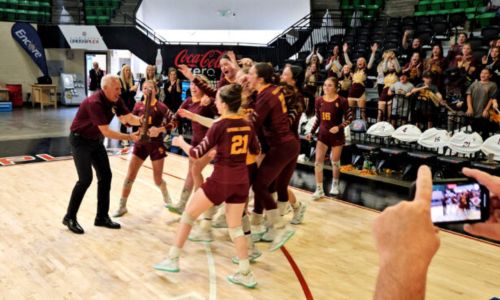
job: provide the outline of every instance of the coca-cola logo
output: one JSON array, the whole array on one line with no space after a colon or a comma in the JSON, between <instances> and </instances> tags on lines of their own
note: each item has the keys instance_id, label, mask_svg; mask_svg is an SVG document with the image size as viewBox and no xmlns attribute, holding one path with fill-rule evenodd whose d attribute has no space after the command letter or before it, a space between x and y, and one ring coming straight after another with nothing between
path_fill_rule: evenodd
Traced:
<instances>
[{"instance_id":1,"label":"coca-cola logo","mask_svg":"<svg viewBox=\"0 0 500 300\"><path fill-rule=\"evenodd\" d=\"M213 49L208 51L204 53L189 53L187 49L183 49L176 55L174 63L177 68L180 65L186 65L191 68L220 68L219 63L220 59L225 52L219 50Z\"/></svg>"}]
</instances>

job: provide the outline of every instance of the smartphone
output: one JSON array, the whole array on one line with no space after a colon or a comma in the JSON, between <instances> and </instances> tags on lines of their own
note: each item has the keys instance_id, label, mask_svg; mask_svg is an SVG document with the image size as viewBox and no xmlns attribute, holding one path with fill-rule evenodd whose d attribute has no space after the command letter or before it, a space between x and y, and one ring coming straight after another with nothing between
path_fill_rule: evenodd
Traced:
<instances>
[{"instance_id":1,"label":"smartphone","mask_svg":"<svg viewBox=\"0 0 500 300\"><path fill-rule=\"evenodd\" d=\"M462 179L458 179L438 181L433 182L431 209L431 217L434 224L470 223L483 222L489 218L489 191L475 180L466 178ZM410 199L413 199L416 191L416 183L413 183L410 191Z\"/></svg>"}]
</instances>

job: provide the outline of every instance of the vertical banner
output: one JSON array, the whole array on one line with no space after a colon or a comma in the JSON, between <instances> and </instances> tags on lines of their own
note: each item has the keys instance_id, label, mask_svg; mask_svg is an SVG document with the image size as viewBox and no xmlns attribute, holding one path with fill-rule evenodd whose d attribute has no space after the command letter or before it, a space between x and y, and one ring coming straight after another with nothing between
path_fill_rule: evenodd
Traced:
<instances>
[{"instance_id":1,"label":"vertical banner","mask_svg":"<svg viewBox=\"0 0 500 300\"><path fill-rule=\"evenodd\" d=\"M12 27L11 32L12 36L21 46L38 66L42 72L44 76L48 76L48 69L44 49L37 31L31 24L23 22L16 22Z\"/></svg>"}]
</instances>

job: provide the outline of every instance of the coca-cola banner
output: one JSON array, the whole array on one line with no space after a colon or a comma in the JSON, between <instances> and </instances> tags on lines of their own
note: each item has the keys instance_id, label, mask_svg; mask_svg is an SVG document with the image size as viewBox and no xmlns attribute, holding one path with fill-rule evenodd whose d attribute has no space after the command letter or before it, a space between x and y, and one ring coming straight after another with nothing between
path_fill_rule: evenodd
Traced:
<instances>
[{"instance_id":1,"label":"coca-cola banner","mask_svg":"<svg viewBox=\"0 0 500 300\"><path fill-rule=\"evenodd\" d=\"M257 61L274 61L274 56L270 55L269 49L265 47L246 47L240 46L236 47L214 46L179 45L178 45L166 45L162 48L163 66L163 70L167 70L171 67L177 68L180 65L186 65L191 69L194 74L202 74L206 76L211 80L218 80L221 74L219 63L221 57L229 50L233 50L237 56L238 59L244 57L249 57Z\"/></svg>"}]
</instances>

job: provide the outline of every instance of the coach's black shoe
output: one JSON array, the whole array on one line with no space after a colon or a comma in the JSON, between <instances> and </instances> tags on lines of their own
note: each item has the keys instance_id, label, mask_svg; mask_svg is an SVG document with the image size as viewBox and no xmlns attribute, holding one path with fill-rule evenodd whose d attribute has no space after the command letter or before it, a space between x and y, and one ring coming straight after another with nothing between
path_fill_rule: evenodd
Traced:
<instances>
[{"instance_id":1,"label":"coach's black shoe","mask_svg":"<svg viewBox=\"0 0 500 300\"><path fill-rule=\"evenodd\" d=\"M122 226L118 223L114 222L108 217L101 219L96 218L95 221L94 225L97 226L104 227L112 229L120 229L121 227Z\"/></svg>"},{"instance_id":2,"label":"coach's black shoe","mask_svg":"<svg viewBox=\"0 0 500 300\"><path fill-rule=\"evenodd\" d=\"M67 226L69 230L76 234L83 234L84 232L83 228L80 225L77 221L75 217L75 219L67 218L69 217L64 217L62 223Z\"/></svg>"}]
</instances>

